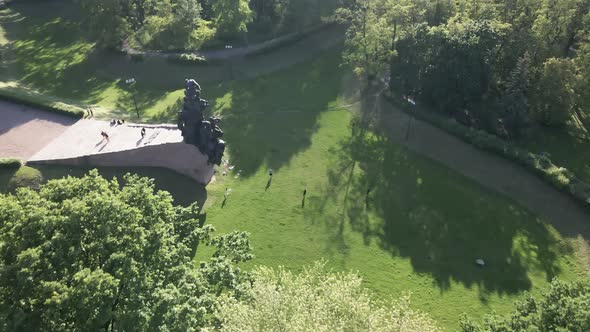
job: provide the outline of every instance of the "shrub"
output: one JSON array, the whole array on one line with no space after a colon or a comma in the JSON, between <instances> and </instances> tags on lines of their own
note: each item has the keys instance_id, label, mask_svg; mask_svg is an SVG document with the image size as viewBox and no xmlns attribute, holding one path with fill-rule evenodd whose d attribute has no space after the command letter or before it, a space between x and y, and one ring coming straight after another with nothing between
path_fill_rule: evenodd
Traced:
<instances>
[{"instance_id":1,"label":"shrub","mask_svg":"<svg viewBox=\"0 0 590 332\"><path fill-rule=\"evenodd\" d=\"M22 165L22 163L20 159L12 158L0 158L0 169L17 169L21 167Z\"/></svg>"},{"instance_id":2,"label":"shrub","mask_svg":"<svg viewBox=\"0 0 590 332\"><path fill-rule=\"evenodd\" d=\"M30 167L24 166L19 168L12 178L9 180L7 188L9 192L15 192L17 188L26 187L36 190L39 189L43 181L43 177L40 171Z\"/></svg>"},{"instance_id":3,"label":"shrub","mask_svg":"<svg viewBox=\"0 0 590 332\"><path fill-rule=\"evenodd\" d=\"M207 63L207 59L205 57L192 53L184 53L182 54L172 54L168 55L167 59L172 62L190 65L203 64Z\"/></svg>"}]
</instances>

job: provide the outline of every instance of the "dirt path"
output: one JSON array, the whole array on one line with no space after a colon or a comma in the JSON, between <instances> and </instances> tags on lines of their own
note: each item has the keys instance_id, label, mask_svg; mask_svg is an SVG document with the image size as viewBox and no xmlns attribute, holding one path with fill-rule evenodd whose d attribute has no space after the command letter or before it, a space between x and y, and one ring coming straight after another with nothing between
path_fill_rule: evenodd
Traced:
<instances>
[{"instance_id":1,"label":"dirt path","mask_svg":"<svg viewBox=\"0 0 590 332\"><path fill-rule=\"evenodd\" d=\"M590 237L590 213L576 203L571 198L555 189L533 174L508 160L478 149L439 129L425 122L413 118L408 139L406 140L409 116L389 103L384 98L380 97L376 101L376 110L374 117L393 142L407 147L411 150L435 160L475 181L485 187L500 193L512 199L536 214L551 222L556 229L562 234L569 237L575 237L582 236L588 244Z\"/></svg>"},{"instance_id":2,"label":"dirt path","mask_svg":"<svg viewBox=\"0 0 590 332\"><path fill-rule=\"evenodd\" d=\"M26 160L35 154L68 129L68 127L75 123L75 119L70 118L47 112L41 111L25 106L0 101L0 157L15 157Z\"/></svg>"}]
</instances>

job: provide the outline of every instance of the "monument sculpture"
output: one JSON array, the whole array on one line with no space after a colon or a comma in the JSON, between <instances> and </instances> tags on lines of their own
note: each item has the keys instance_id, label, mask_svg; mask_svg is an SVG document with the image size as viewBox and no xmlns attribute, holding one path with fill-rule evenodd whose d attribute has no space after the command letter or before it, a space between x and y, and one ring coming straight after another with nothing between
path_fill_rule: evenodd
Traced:
<instances>
[{"instance_id":1,"label":"monument sculpture","mask_svg":"<svg viewBox=\"0 0 590 332\"><path fill-rule=\"evenodd\" d=\"M204 111L209 105L207 101L201 98L201 86L193 79L187 79L185 82L184 100L183 109L179 111L178 122L178 127L181 131L185 143L196 146L200 151L208 157L208 163L220 166L225 148L225 142L221 139L223 135L223 131L219 128L220 119L215 117L211 117L206 120L204 118Z\"/></svg>"}]
</instances>

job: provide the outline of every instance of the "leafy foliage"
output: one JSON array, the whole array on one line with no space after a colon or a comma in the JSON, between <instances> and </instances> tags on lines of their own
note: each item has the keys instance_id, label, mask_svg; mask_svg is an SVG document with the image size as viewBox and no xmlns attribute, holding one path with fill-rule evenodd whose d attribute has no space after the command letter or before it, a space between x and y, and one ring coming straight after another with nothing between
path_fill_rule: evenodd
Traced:
<instances>
[{"instance_id":1,"label":"leafy foliage","mask_svg":"<svg viewBox=\"0 0 590 332\"><path fill-rule=\"evenodd\" d=\"M369 78L384 75L388 67L392 93L420 98L430 106L455 118L459 121L507 137L519 137L523 128L529 125L529 119L534 118L544 125L562 125L574 116L582 120L587 117L588 66L587 58L590 3L584 0L555 1L551 0L483 1L460 0L455 1L360 0L344 6L337 11L337 18L348 23L346 61L354 65L357 73L365 74Z\"/></svg>"},{"instance_id":2,"label":"leafy foliage","mask_svg":"<svg viewBox=\"0 0 590 332\"><path fill-rule=\"evenodd\" d=\"M21 167L22 166L22 162L20 159L14 158L0 158L0 168L5 169L17 169Z\"/></svg>"},{"instance_id":3,"label":"leafy foliage","mask_svg":"<svg viewBox=\"0 0 590 332\"><path fill-rule=\"evenodd\" d=\"M584 284L576 283L566 283L555 279L548 290L538 299L530 295L524 300L516 304L516 309L509 317L504 317L494 314L487 317L481 326L464 316L461 326L463 332L522 331L590 331L590 287Z\"/></svg>"},{"instance_id":4,"label":"leafy foliage","mask_svg":"<svg viewBox=\"0 0 590 332\"><path fill-rule=\"evenodd\" d=\"M546 125L560 125L565 123L571 116L574 107L575 99L574 101L575 93L573 89L573 82L575 69L574 64L570 59L562 59L550 58L544 64L536 85L532 91L533 111L540 122Z\"/></svg>"},{"instance_id":5,"label":"leafy foliage","mask_svg":"<svg viewBox=\"0 0 590 332\"><path fill-rule=\"evenodd\" d=\"M310 268L306 268L301 274L296 275L281 268L277 270L261 267L254 271L254 281L245 291L245 298L242 302L226 295L217 312L220 318L221 331L400 331L440 331L427 315L410 308L410 296L405 296L389 306L373 301L362 285L362 280L358 275L350 273L326 273L322 264L317 263Z\"/></svg>"},{"instance_id":6,"label":"leafy foliage","mask_svg":"<svg viewBox=\"0 0 590 332\"><path fill-rule=\"evenodd\" d=\"M121 184L116 179L108 181L100 177L98 171L94 170L82 178L68 178L50 181L37 191L25 188L18 190L15 195L0 195L0 325L2 330L59 330L63 331L114 330L136 331L147 330L194 331L205 325L216 303L218 294L227 289L235 289L247 276L234 264L251 259L249 241L244 233L235 233L214 237L212 226L200 226L196 203L185 208L173 206L171 195L166 192L154 192L153 180L127 174ZM212 246L213 256L196 269L191 261L198 244Z\"/></svg>"}]
</instances>

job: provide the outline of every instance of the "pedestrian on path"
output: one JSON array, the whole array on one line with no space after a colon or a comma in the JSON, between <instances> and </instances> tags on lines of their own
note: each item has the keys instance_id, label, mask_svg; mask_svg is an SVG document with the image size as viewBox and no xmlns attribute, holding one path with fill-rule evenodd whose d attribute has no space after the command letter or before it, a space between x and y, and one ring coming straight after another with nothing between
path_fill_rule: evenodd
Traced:
<instances>
[{"instance_id":1,"label":"pedestrian on path","mask_svg":"<svg viewBox=\"0 0 590 332\"><path fill-rule=\"evenodd\" d=\"M147 129L143 128L141 130L141 138L143 139L146 134L146 130Z\"/></svg>"},{"instance_id":2,"label":"pedestrian on path","mask_svg":"<svg viewBox=\"0 0 590 332\"><path fill-rule=\"evenodd\" d=\"M108 141L109 141L109 136L105 131L101 131L101 136Z\"/></svg>"}]
</instances>

